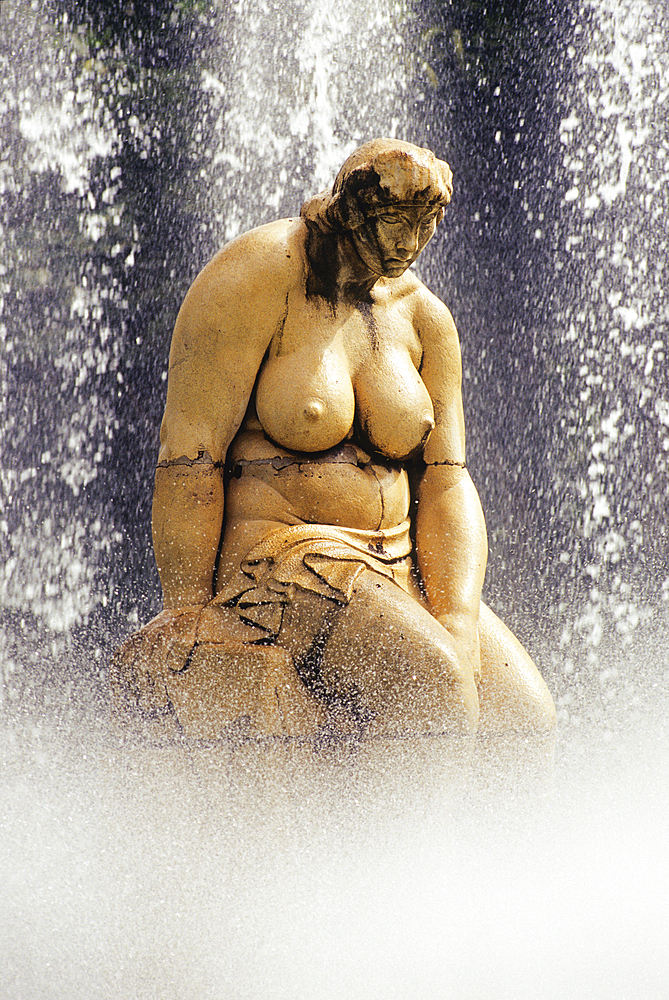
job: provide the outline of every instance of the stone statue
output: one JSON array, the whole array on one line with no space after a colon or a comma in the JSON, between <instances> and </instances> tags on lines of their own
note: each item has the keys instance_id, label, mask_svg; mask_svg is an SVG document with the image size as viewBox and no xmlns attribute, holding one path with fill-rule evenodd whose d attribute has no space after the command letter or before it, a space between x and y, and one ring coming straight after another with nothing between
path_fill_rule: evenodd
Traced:
<instances>
[{"instance_id":1,"label":"stone statue","mask_svg":"<svg viewBox=\"0 0 669 1000\"><path fill-rule=\"evenodd\" d=\"M450 312L409 269L440 224L452 192L452 171L429 151L399 140L381 139L366 144L346 160L331 189L305 202L299 218L280 220L244 234L223 248L195 279L178 314L170 355L168 388L153 502L153 538L165 609L117 651L111 672L116 711L190 737L212 740L228 737L374 738L504 731L552 732L555 716L552 699L536 667L512 633L480 600L487 555L486 529L478 495L466 468L459 340Z\"/></svg>"}]
</instances>

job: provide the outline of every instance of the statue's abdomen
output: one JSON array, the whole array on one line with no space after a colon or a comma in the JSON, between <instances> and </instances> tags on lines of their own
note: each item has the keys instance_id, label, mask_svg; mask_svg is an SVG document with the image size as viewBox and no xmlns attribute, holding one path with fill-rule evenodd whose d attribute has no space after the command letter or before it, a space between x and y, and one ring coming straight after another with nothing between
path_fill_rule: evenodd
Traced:
<instances>
[{"instance_id":1,"label":"statue's abdomen","mask_svg":"<svg viewBox=\"0 0 669 1000\"><path fill-rule=\"evenodd\" d=\"M396 527L408 516L410 500L408 478L405 470L398 465L370 455L351 442L326 452L293 454L286 449L278 448L259 430L250 430L243 428L233 443L228 456L229 479L226 491L226 514L230 519L276 521L280 523L321 523L365 530Z\"/></svg>"}]
</instances>

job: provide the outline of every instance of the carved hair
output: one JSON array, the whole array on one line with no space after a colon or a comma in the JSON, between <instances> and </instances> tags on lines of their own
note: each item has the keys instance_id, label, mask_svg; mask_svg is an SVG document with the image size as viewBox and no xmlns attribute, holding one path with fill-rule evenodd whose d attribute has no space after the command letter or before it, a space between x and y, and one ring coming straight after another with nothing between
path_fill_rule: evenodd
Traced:
<instances>
[{"instance_id":1,"label":"carved hair","mask_svg":"<svg viewBox=\"0 0 669 1000\"><path fill-rule=\"evenodd\" d=\"M369 217L395 206L412 206L439 207L449 203L452 192L452 174L447 162L438 159L431 151L401 140L391 139L378 139L365 144L347 159L338 173L331 191L323 191L304 203L300 214L307 222L325 232L354 230L361 227Z\"/></svg>"}]
</instances>

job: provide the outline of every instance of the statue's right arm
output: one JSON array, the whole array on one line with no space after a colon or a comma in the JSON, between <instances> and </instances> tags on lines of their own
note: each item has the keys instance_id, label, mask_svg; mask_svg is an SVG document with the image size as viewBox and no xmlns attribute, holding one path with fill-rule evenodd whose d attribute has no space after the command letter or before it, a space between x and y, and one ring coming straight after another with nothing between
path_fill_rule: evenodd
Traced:
<instances>
[{"instance_id":1,"label":"statue's right arm","mask_svg":"<svg viewBox=\"0 0 669 1000\"><path fill-rule=\"evenodd\" d=\"M198 276L188 293L177 318L170 354L166 409L161 428L161 445L155 479L152 521L154 551L163 591L165 609L201 606L212 598L213 575L223 522L224 506L223 468L228 447L241 425L263 356L285 312L293 268L281 224L273 224L246 234L222 250Z\"/></svg>"}]
</instances>

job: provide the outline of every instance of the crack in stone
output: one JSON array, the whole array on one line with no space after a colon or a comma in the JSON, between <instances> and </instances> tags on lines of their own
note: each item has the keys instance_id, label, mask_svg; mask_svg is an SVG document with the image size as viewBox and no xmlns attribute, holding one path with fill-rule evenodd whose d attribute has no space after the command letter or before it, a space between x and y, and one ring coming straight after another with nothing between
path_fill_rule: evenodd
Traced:
<instances>
[{"instance_id":1,"label":"crack in stone","mask_svg":"<svg viewBox=\"0 0 669 1000\"><path fill-rule=\"evenodd\" d=\"M237 478L241 475L244 468L253 467L271 466L276 472L292 466L299 466L337 464L349 464L365 469L371 466L371 460L362 460L355 448L343 446L334 453L329 453L324 456L313 455L305 456L275 456L270 458L248 459L236 459L233 466L233 473Z\"/></svg>"},{"instance_id":2,"label":"crack in stone","mask_svg":"<svg viewBox=\"0 0 669 1000\"><path fill-rule=\"evenodd\" d=\"M217 468L223 468L224 462L215 462L207 450L199 450L196 459L191 459L185 454L175 459L159 461L156 468L166 468L182 466L190 467L211 465Z\"/></svg>"},{"instance_id":3,"label":"crack in stone","mask_svg":"<svg viewBox=\"0 0 669 1000\"><path fill-rule=\"evenodd\" d=\"M441 466L458 467L464 469L466 468L466 464L464 462L460 462L451 460L445 460L441 461L427 462L426 465L431 466Z\"/></svg>"}]
</instances>

